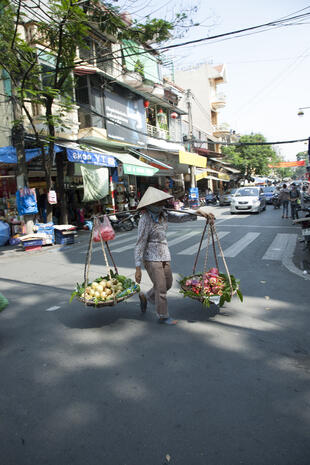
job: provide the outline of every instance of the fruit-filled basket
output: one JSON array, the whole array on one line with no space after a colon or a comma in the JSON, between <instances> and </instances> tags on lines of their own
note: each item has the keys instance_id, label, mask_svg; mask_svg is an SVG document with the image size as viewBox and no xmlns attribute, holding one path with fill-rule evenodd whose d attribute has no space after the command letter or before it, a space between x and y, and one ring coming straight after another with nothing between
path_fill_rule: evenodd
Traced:
<instances>
[{"instance_id":1,"label":"fruit-filled basket","mask_svg":"<svg viewBox=\"0 0 310 465\"><path fill-rule=\"evenodd\" d=\"M213 303L221 307L226 302L230 302L232 295L237 294L241 301L243 301L243 297L239 287L239 281L234 276L230 274L230 279L232 287L232 292L229 280L228 275L223 273L219 273L218 268L211 268L210 270L204 273L197 273L194 275L183 277L179 282L181 287L180 292L185 297L189 297L196 300L199 300L203 305L208 306Z\"/></svg>"},{"instance_id":2,"label":"fruit-filled basket","mask_svg":"<svg viewBox=\"0 0 310 465\"><path fill-rule=\"evenodd\" d=\"M90 236L84 271L84 279L82 284L77 283L75 290L71 294L70 303L76 298L85 305L97 308L115 305L129 298L141 290L139 285L129 278L120 274L119 273L107 241L115 239L115 234L111 225L107 217L104 218L104 229L99 217L94 217L93 227ZM92 281L89 278L90 267L92 252L93 242L100 242L104 258L107 271L106 276L100 276ZM115 271L111 270L108 260L107 251L114 266Z\"/></svg>"},{"instance_id":3,"label":"fruit-filled basket","mask_svg":"<svg viewBox=\"0 0 310 465\"><path fill-rule=\"evenodd\" d=\"M242 303L243 297L239 287L240 282L234 275L230 274L221 246L216 230L214 222L214 217L211 216L206 222L201 238L192 273L190 276L182 276L179 282L180 286L180 292L184 297L188 297L200 301L203 305L208 307L213 303L219 307L223 306L225 302L229 302L236 293ZM203 242L207 231L206 254L204 262L203 272L196 272L196 268L198 261L199 254L203 246ZM214 261L217 267L207 268L208 257L208 253L210 242L212 245ZM217 254L217 248L222 259L226 273L219 272L219 268Z\"/></svg>"},{"instance_id":4,"label":"fruit-filled basket","mask_svg":"<svg viewBox=\"0 0 310 465\"><path fill-rule=\"evenodd\" d=\"M88 282L86 287L84 284L77 284L75 291L71 294L71 301L76 297L81 302L88 306L97 307L112 306L131 297L136 293L140 291L139 285L130 279L122 275L117 274L110 270L110 274L96 278L93 282Z\"/></svg>"}]
</instances>

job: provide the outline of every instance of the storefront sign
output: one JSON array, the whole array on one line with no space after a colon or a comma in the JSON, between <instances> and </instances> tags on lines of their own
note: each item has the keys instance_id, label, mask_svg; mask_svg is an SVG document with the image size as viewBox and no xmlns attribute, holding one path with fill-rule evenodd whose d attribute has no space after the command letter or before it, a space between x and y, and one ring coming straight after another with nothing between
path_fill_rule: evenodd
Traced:
<instances>
[{"instance_id":1,"label":"storefront sign","mask_svg":"<svg viewBox=\"0 0 310 465\"><path fill-rule=\"evenodd\" d=\"M154 168L152 167L149 168L137 165L134 165L123 163L124 174L128 174L138 176L153 176L154 174Z\"/></svg>"},{"instance_id":2,"label":"storefront sign","mask_svg":"<svg viewBox=\"0 0 310 465\"><path fill-rule=\"evenodd\" d=\"M230 181L230 176L228 174L224 173L218 173L218 178L221 180Z\"/></svg>"},{"instance_id":3,"label":"storefront sign","mask_svg":"<svg viewBox=\"0 0 310 465\"><path fill-rule=\"evenodd\" d=\"M67 157L69 161L76 163L95 165L100 166L113 167L117 167L117 161L113 156L107 155L100 153L84 151L72 149L67 148Z\"/></svg>"},{"instance_id":4,"label":"storefront sign","mask_svg":"<svg viewBox=\"0 0 310 465\"><path fill-rule=\"evenodd\" d=\"M197 154L191 152L181 151L180 149L179 154L179 163L204 168L206 168L207 164L207 160L206 157L201 156Z\"/></svg>"},{"instance_id":5,"label":"storefront sign","mask_svg":"<svg viewBox=\"0 0 310 465\"><path fill-rule=\"evenodd\" d=\"M143 98L132 93L127 89L121 90L119 89L117 93L115 92L105 91L105 107L107 119L106 124L107 132L109 137L115 140L134 144L144 146L146 145L146 124L144 102Z\"/></svg>"}]
</instances>

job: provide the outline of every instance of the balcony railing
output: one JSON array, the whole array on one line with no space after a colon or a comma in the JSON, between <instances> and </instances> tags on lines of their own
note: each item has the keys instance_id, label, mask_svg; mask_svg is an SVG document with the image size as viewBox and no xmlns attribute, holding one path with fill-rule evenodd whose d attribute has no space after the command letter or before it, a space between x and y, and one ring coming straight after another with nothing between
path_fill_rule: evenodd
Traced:
<instances>
[{"instance_id":1,"label":"balcony railing","mask_svg":"<svg viewBox=\"0 0 310 465\"><path fill-rule=\"evenodd\" d=\"M228 124L222 123L224 124L220 124L213 126L213 134L216 136L220 136L225 134L229 134L230 133L230 129Z\"/></svg>"},{"instance_id":2,"label":"balcony railing","mask_svg":"<svg viewBox=\"0 0 310 465\"><path fill-rule=\"evenodd\" d=\"M226 95L223 93L218 93L211 97L211 104L214 109L217 109L222 108L226 106Z\"/></svg>"},{"instance_id":3,"label":"balcony railing","mask_svg":"<svg viewBox=\"0 0 310 465\"><path fill-rule=\"evenodd\" d=\"M157 137L167 140L170 140L169 133L167 130L156 127L149 124L147 124L147 132L150 137Z\"/></svg>"}]
</instances>

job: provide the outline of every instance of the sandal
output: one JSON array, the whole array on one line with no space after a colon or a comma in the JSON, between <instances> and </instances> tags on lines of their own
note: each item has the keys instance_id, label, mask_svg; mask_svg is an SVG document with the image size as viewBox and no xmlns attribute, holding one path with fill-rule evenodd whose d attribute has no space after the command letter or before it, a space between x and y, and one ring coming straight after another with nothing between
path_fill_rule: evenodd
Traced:
<instances>
[{"instance_id":1,"label":"sandal","mask_svg":"<svg viewBox=\"0 0 310 465\"><path fill-rule=\"evenodd\" d=\"M142 293L140 291L139 295L140 303L140 308L142 313L145 313L147 309L147 300L146 296Z\"/></svg>"},{"instance_id":2,"label":"sandal","mask_svg":"<svg viewBox=\"0 0 310 465\"><path fill-rule=\"evenodd\" d=\"M175 325L177 324L177 320L174 320L170 317L166 318L159 318L158 323L161 324L171 325Z\"/></svg>"}]
</instances>

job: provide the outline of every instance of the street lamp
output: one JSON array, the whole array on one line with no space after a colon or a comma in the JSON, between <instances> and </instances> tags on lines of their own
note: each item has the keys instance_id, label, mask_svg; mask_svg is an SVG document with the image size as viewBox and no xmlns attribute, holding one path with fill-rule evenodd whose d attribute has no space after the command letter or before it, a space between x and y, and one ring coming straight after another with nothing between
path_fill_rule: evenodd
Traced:
<instances>
[{"instance_id":1,"label":"street lamp","mask_svg":"<svg viewBox=\"0 0 310 465\"><path fill-rule=\"evenodd\" d=\"M304 114L303 110L306 109L310 109L310 107L300 107L298 110L298 111L297 115L299 116L303 116Z\"/></svg>"}]
</instances>

